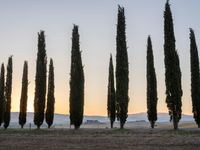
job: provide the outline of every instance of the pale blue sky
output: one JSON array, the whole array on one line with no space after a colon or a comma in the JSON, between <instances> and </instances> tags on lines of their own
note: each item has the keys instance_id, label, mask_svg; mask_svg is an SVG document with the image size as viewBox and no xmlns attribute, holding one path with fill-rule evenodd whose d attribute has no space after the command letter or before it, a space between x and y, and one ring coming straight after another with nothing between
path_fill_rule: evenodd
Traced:
<instances>
[{"instance_id":1,"label":"pale blue sky","mask_svg":"<svg viewBox=\"0 0 200 150\"><path fill-rule=\"evenodd\" d=\"M19 101L21 89L21 79L24 59L29 61L29 81L30 79L29 91L28 110L33 111L33 103L35 71L35 63L37 51L37 33L41 30L45 30L46 40L46 45L48 60L51 56L55 62L56 110L57 113L68 113L69 86L69 82L71 41L71 31L74 23L80 26L80 39L85 75L85 114L106 115L107 87L109 56L111 52L115 56L116 49L115 44L117 13L117 5L119 4L125 7L127 30L127 43L128 47L130 76L129 93L130 98L129 113L146 112L146 40L148 35L151 35L153 44L156 71L158 80L158 112L166 112L165 95L163 43L163 13L166 0L70 0L0 0L0 62L5 62L7 65L7 57L14 54L13 96L12 111L19 111ZM200 22L199 18L200 10L200 0L170 0L173 15L175 28L176 44L180 57L182 74L183 94L183 113L191 114L190 81L189 35L189 26L195 30L198 45L200 45Z\"/></svg>"}]
</instances>

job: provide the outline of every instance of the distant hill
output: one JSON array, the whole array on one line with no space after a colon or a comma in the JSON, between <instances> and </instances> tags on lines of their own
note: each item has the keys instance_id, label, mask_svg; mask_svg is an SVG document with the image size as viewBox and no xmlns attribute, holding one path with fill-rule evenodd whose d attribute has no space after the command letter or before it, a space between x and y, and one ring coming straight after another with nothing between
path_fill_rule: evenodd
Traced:
<instances>
[{"instance_id":1,"label":"distant hill","mask_svg":"<svg viewBox=\"0 0 200 150\"><path fill-rule=\"evenodd\" d=\"M128 118L128 122L129 121L145 120L147 122L148 122L147 113L138 113L136 114L129 114ZM158 113L158 117L157 115L158 119L157 122L169 122L169 120L170 118L168 113ZM188 115L182 114L181 122L185 122L192 121L194 120L192 115Z\"/></svg>"},{"instance_id":2,"label":"distant hill","mask_svg":"<svg viewBox=\"0 0 200 150\"><path fill-rule=\"evenodd\" d=\"M54 122L53 126L60 127L69 127L70 120L69 119L69 115L57 114L55 114L54 117ZM127 121L128 122L148 122L147 115L146 113L138 113L136 114L129 114ZM84 116L84 120L83 121L84 123L88 121L93 121L95 120L100 123L108 123L109 121L109 119L105 116ZM11 120L9 128L10 127L19 127L18 120L19 113L17 112L12 112L11 115ZM168 113L158 113L158 118L157 122L163 123L165 122L169 122L169 117ZM27 113L27 121L25 127L29 127L31 123L31 127L35 127L33 122L33 118L34 114L32 112L28 112L30 113ZM189 122L194 121L192 115L182 115L181 123L182 122ZM42 127L47 127L45 120Z\"/></svg>"}]
</instances>

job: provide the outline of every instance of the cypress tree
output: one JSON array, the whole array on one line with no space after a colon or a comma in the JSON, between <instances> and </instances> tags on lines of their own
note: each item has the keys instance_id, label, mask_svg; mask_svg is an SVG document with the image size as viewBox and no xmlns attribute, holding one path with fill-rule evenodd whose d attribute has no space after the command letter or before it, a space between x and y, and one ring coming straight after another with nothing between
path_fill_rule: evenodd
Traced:
<instances>
[{"instance_id":1,"label":"cypress tree","mask_svg":"<svg viewBox=\"0 0 200 150\"><path fill-rule=\"evenodd\" d=\"M150 36L149 35L147 42L147 76L146 74L147 82L147 111L148 119L151 125L151 128L154 128L155 121L157 120L157 83L155 70L154 65L154 59L152 47L152 44Z\"/></svg>"},{"instance_id":2,"label":"cypress tree","mask_svg":"<svg viewBox=\"0 0 200 150\"><path fill-rule=\"evenodd\" d=\"M125 21L124 8L119 6L118 7L118 15L117 28L116 45L117 43L116 49L117 53L116 54L116 95L117 113L117 117L120 122L120 126L121 130L123 128L125 123L128 116L128 106L129 98L128 93L129 85L128 87L129 81L129 79L128 74L129 76L128 57L126 41L126 31L125 33L126 26Z\"/></svg>"},{"instance_id":3,"label":"cypress tree","mask_svg":"<svg viewBox=\"0 0 200 150\"><path fill-rule=\"evenodd\" d=\"M23 69L22 84L21 94L20 103L20 108L19 119L19 123L21 126L22 129L23 127L26 122L27 105L28 93L28 63L26 60L24 63Z\"/></svg>"},{"instance_id":4,"label":"cypress tree","mask_svg":"<svg viewBox=\"0 0 200 150\"><path fill-rule=\"evenodd\" d=\"M38 33L38 50L37 57L36 70L35 87L34 107L34 122L38 129L39 129L42 124L43 124L44 118L45 105L46 97L46 69L47 59L45 46L46 46L45 42L45 38L44 31L40 31L40 33Z\"/></svg>"},{"instance_id":5,"label":"cypress tree","mask_svg":"<svg viewBox=\"0 0 200 150\"><path fill-rule=\"evenodd\" d=\"M111 128L113 128L113 124L115 120L116 115L115 100L115 94L114 79L114 74L112 55L110 55L109 70L108 85L108 89L107 104L107 108L108 116L110 120L111 126Z\"/></svg>"},{"instance_id":6,"label":"cypress tree","mask_svg":"<svg viewBox=\"0 0 200 150\"><path fill-rule=\"evenodd\" d=\"M5 106L4 121L4 128L7 129L8 125L9 127L10 119L11 104L11 100L12 86L12 74L13 70L12 61L12 57L11 55L8 59L7 70L6 82L5 91L5 98L6 102Z\"/></svg>"},{"instance_id":7,"label":"cypress tree","mask_svg":"<svg viewBox=\"0 0 200 150\"><path fill-rule=\"evenodd\" d=\"M53 61L54 60L50 59L49 70L48 83L48 87L47 102L47 107L45 117L46 115L46 123L48 124L48 128L50 128L53 123L54 113L54 105L55 101L54 92L54 70Z\"/></svg>"},{"instance_id":8,"label":"cypress tree","mask_svg":"<svg viewBox=\"0 0 200 150\"><path fill-rule=\"evenodd\" d=\"M190 53L191 77L191 92L192 104L193 116L195 120L197 125L198 125L198 128L200 128L200 81L199 64L198 50L197 46L195 36L193 29L190 29Z\"/></svg>"},{"instance_id":9,"label":"cypress tree","mask_svg":"<svg viewBox=\"0 0 200 150\"><path fill-rule=\"evenodd\" d=\"M75 24L72 33L72 40L71 59L71 71L70 76L71 74L70 83L70 96L69 100L70 104L70 124L73 125L74 125L75 129L78 129L82 123L83 118L84 106L84 75L82 63L80 48L79 41L79 37L78 26L76 25Z\"/></svg>"},{"instance_id":10,"label":"cypress tree","mask_svg":"<svg viewBox=\"0 0 200 150\"><path fill-rule=\"evenodd\" d=\"M4 72L5 74L4 64L2 64L1 67L0 82L0 127L3 122L4 118L5 104L5 93L4 95L5 87L5 77Z\"/></svg>"},{"instance_id":11,"label":"cypress tree","mask_svg":"<svg viewBox=\"0 0 200 150\"><path fill-rule=\"evenodd\" d=\"M164 44L165 64L165 74L166 94L166 101L169 112L170 118L173 121L174 129L178 129L178 123L181 118L182 109L181 111L182 104L181 99L182 95L181 78L181 72L179 62L179 57L176 50L173 23L172 15L169 3L169 1L167 0L166 5L165 3L164 20Z\"/></svg>"}]
</instances>

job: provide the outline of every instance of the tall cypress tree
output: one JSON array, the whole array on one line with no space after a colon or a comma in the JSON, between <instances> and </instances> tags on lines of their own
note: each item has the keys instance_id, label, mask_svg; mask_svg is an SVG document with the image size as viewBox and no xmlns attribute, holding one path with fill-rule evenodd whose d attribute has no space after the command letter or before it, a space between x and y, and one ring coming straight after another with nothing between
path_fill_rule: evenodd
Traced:
<instances>
[{"instance_id":1,"label":"tall cypress tree","mask_svg":"<svg viewBox=\"0 0 200 150\"><path fill-rule=\"evenodd\" d=\"M107 108L108 116L110 120L111 126L111 128L113 128L113 124L115 120L116 114L116 109L115 104L116 106L115 98L115 94L114 79L114 73L113 64L112 55L110 55L109 70L108 85L108 89L107 104Z\"/></svg>"},{"instance_id":2,"label":"tall cypress tree","mask_svg":"<svg viewBox=\"0 0 200 150\"><path fill-rule=\"evenodd\" d=\"M40 31L40 33L38 33L38 48L37 59L36 70L35 87L34 107L34 122L38 129L39 129L42 124L43 124L44 118L45 105L46 97L46 69L47 59L45 46L46 46L45 42L45 38L44 31Z\"/></svg>"},{"instance_id":3,"label":"tall cypress tree","mask_svg":"<svg viewBox=\"0 0 200 150\"><path fill-rule=\"evenodd\" d=\"M199 129L200 127L200 81L199 64L198 50L197 46L195 36L193 29L190 29L190 56L191 74L191 93L192 103L193 109L192 107L193 112L193 116L198 126Z\"/></svg>"},{"instance_id":4,"label":"tall cypress tree","mask_svg":"<svg viewBox=\"0 0 200 150\"><path fill-rule=\"evenodd\" d=\"M126 41L126 34L125 30L126 28L125 19L124 8L119 6L118 7L118 15L117 28L116 45L117 43L116 49L117 53L116 54L116 95L117 113L117 117L119 121L120 119L120 126L121 130L123 128L125 123L128 116L128 106L129 98L128 94L129 84L129 79L128 74L129 76L128 57Z\"/></svg>"},{"instance_id":5,"label":"tall cypress tree","mask_svg":"<svg viewBox=\"0 0 200 150\"><path fill-rule=\"evenodd\" d=\"M54 113L54 105L55 101L54 90L54 70L53 61L54 60L50 59L49 70L48 83L48 87L47 102L46 115L45 113L46 119L46 123L48 124L48 128L50 128L53 123Z\"/></svg>"},{"instance_id":6,"label":"tall cypress tree","mask_svg":"<svg viewBox=\"0 0 200 150\"><path fill-rule=\"evenodd\" d=\"M27 105L28 93L28 63L26 60L24 63L23 69L22 84L21 94L20 103L20 108L19 119L19 123L21 126L22 129L23 127L26 122Z\"/></svg>"},{"instance_id":7,"label":"tall cypress tree","mask_svg":"<svg viewBox=\"0 0 200 150\"><path fill-rule=\"evenodd\" d=\"M181 99L182 95L181 78L181 72L179 62L179 57L176 50L173 23L172 15L169 3L169 0L167 0L166 5L165 3L164 20L164 44L165 64L165 74L166 94L166 101L169 112L170 118L170 120L173 120L174 129L178 129L178 123L181 118L182 109L181 111L182 104Z\"/></svg>"},{"instance_id":8,"label":"tall cypress tree","mask_svg":"<svg viewBox=\"0 0 200 150\"><path fill-rule=\"evenodd\" d=\"M71 74L70 83L70 96L69 100L70 104L70 124L75 126L75 129L78 129L82 123L83 118L84 106L84 75L82 63L81 54L80 50L79 39L78 26L76 25L75 24L72 33L72 40L71 59L71 71L70 76Z\"/></svg>"},{"instance_id":9,"label":"tall cypress tree","mask_svg":"<svg viewBox=\"0 0 200 150\"><path fill-rule=\"evenodd\" d=\"M12 57L11 55L8 59L7 70L6 82L5 91L5 97L6 103L5 107L4 120L4 128L7 129L8 125L9 127L10 119L11 104L11 100L12 86L12 76L13 68Z\"/></svg>"},{"instance_id":10,"label":"tall cypress tree","mask_svg":"<svg viewBox=\"0 0 200 150\"><path fill-rule=\"evenodd\" d=\"M154 65L154 59L152 47L152 44L150 36L149 35L147 42L147 76L146 74L147 82L147 111L148 119L151 125L151 128L154 128L155 121L157 120L157 83L155 70Z\"/></svg>"},{"instance_id":11,"label":"tall cypress tree","mask_svg":"<svg viewBox=\"0 0 200 150\"><path fill-rule=\"evenodd\" d=\"M5 104L5 92L4 94L5 88L5 74L4 76L5 72L4 65L2 62L1 68L0 81L0 127L3 122L4 118Z\"/></svg>"}]
</instances>

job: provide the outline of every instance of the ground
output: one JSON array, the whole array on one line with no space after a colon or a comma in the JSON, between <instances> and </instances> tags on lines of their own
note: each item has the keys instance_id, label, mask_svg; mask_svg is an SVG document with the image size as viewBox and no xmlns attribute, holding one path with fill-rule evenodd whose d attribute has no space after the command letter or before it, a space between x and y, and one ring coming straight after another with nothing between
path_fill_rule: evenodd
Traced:
<instances>
[{"instance_id":1,"label":"ground","mask_svg":"<svg viewBox=\"0 0 200 150\"><path fill-rule=\"evenodd\" d=\"M33 129L9 129L5 130L0 128L0 149L5 150L33 150L37 149L44 150L65 150L69 149L72 150L76 149L85 150L124 150L130 150L163 149L173 149L178 150L187 149L191 150L200 148L200 130L195 128L188 129L182 129L182 128L177 131L169 128L159 128L153 129L136 127L138 128L130 128L122 130L116 128L114 129L103 129L91 128L93 129L84 128L77 130L67 128L59 129L39 129L41 130Z\"/></svg>"}]
</instances>

